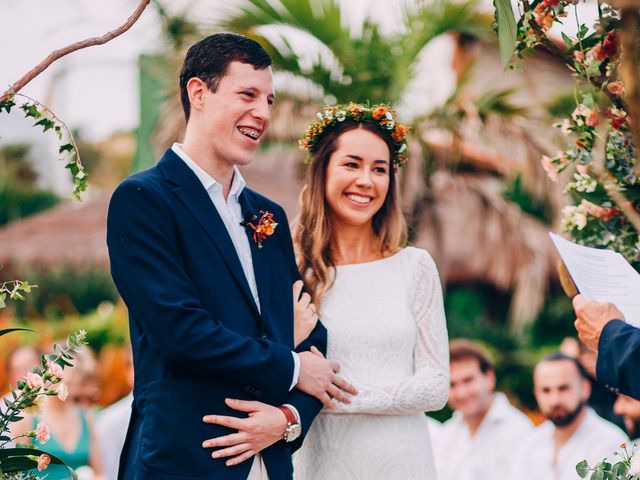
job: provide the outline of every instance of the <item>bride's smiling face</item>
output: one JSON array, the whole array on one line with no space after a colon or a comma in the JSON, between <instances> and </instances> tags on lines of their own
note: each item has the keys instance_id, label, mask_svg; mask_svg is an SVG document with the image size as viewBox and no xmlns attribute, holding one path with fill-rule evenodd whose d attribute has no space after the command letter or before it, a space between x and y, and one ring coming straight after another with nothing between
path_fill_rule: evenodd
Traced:
<instances>
[{"instance_id":1,"label":"bride's smiling face","mask_svg":"<svg viewBox=\"0 0 640 480\"><path fill-rule=\"evenodd\" d=\"M374 216L383 205L389 191L390 173L390 152L387 143L379 136L363 128L357 128L344 132L337 140L336 149L331 156L327 165L326 178L326 198L330 211L331 221L351 226L359 226L370 225Z\"/></svg>"}]
</instances>

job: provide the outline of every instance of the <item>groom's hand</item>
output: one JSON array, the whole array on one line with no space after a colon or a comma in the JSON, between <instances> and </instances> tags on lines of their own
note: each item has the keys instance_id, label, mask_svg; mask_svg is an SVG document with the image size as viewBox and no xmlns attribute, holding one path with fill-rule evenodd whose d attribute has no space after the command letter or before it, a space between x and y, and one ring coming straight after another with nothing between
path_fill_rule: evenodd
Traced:
<instances>
[{"instance_id":1,"label":"groom's hand","mask_svg":"<svg viewBox=\"0 0 640 480\"><path fill-rule=\"evenodd\" d=\"M212 453L213 458L233 457L226 461L227 466L236 465L252 457L264 449L282 439L288 423L286 417L282 411L276 407L257 401L246 401L231 399L225 399L225 403L232 409L248 413L248 418L238 418L230 416L208 415L203 418L203 422L219 425L238 430L239 432L204 441L202 447L207 448L225 447Z\"/></svg>"},{"instance_id":2,"label":"groom's hand","mask_svg":"<svg viewBox=\"0 0 640 480\"><path fill-rule=\"evenodd\" d=\"M357 391L355 387L339 376L340 366L338 362L326 359L317 348L312 347L310 352L303 352L299 354L300 362L300 371L298 381L296 388L308 394L313 396L323 403L326 408L331 409L336 408L331 399L337 400L343 403L350 403L350 399L349 394L356 395Z\"/></svg>"}]
</instances>

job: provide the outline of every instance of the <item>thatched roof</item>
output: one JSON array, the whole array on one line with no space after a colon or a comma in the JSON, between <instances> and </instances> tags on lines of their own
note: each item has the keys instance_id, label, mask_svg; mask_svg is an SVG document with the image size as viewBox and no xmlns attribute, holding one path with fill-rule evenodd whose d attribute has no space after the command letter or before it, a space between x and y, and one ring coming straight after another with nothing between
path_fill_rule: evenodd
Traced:
<instances>
[{"instance_id":1,"label":"thatched roof","mask_svg":"<svg viewBox=\"0 0 640 480\"><path fill-rule=\"evenodd\" d=\"M431 184L432 209L423 211L416 234L416 244L430 251L438 264L442 278L451 283L483 282L492 284L502 290L514 292L511 308L511 318L517 322L525 322L534 318L542 306L550 279L556 278L555 263L557 255L548 236L548 227L522 212L518 206L502 198L500 194L501 183L490 176L459 174L454 175L443 171L434 175Z\"/></svg>"},{"instance_id":2,"label":"thatched roof","mask_svg":"<svg viewBox=\"0 0 640 480\"><path fill-rule=\"evenodd\" d=\"M51 209L33 216L12 223L0 229L0 263L6 266L2 276L17 271L24 267L35 268L48 268L59 267L67 264L79 269L90 267L108 268L108 256L105 243L106 229L106 219L108 199L105 194L95 194L92 198L88 197L82 202L68 200Z\"/></svg>"}]
</instances>

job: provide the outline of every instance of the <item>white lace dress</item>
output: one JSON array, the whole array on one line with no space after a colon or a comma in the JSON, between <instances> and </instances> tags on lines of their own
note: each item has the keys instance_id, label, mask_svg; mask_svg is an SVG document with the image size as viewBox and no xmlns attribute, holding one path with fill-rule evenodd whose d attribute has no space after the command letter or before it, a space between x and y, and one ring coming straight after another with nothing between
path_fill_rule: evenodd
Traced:
<instances>
[{"instance_id":1,"label":"white lace dress","mask_svg":"<svg viewBox=\"0 0 640 480\"><path fill-rule=\"evenodd\" d=\"M431 480L436 478L427 421L423 412L441 409L447 400L449 384L448 343L440 280L434 263L427 251L408 247L390 257L363 264L337 266L336 282L321 303L321 317L328 330L328 358L338 360L342 366L341 374L358 388L359 392L348 405L339 404L335 410L324 409L314 422L302 447L294 456L294 475L297 480Z\"/></svg>"}]
</instances>

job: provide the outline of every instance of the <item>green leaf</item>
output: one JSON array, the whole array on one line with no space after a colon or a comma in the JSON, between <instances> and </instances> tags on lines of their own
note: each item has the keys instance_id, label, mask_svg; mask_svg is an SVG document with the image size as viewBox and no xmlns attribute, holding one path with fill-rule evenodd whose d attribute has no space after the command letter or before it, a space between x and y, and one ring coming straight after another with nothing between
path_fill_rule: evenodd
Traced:
<instances>
[{"instance_id":1,"label":"green leaf","mask_svg":"<svg viewBox=\"0 0 640 480\"><path fill-rule=\"evenodd\" d=\"M11 299L24 301L25 299L25 298L22 294L17 291L15 291L11 293L10 296Z\"/></svg>"},{"instance_id":2,"label":"green leaf","mask_svg":"<svg viewBox=\"0 0 640 480\"><path fill-rule=\"evenodd\" d=\"M73 479L77 480L77 476L73 470L64 463L61 459L42 450L34 448L15 447L13 448L0 449L0 470L6 473L30 470L37 467L37 462L27 457L38 456L42 454L50 455L51 460L50 464L67 466Z\"/></svg>"},{"instance_id":3,"label":"green leaf","mask_svg":"<svg viewBox=\"0 0 640 480\"><path fill-rule=\"evenodd\" d=\"M604 480L605 472L604 474L603 470L595 470L592 474L590 478L590 480Z\"/></svg>"},{"instance_id":4,"label":"green leaf","mask_svg":"<svg viewBox=\"0 0 640 480\"><path fill-rule=\"evenodd\" d=\"M42 118L42 119L35 123L34 126L42 126L43 128L43 132L47 132L46 131L55 127L55 122L50 119L46 118Z\"/></svg>"},{"instance_id":5,"label":"green leaf","mask_svg":"<svg viewBox=\"0 0 640 480\"><path fill-rule=\"evenodd\" d=\"M25 116L28 117L38 118L42 115L41 114L38 110L36 105L27 103L22 105L21 108L25 113Z\"/></svg>"},{"instance_id":6,"label":"green leaf","mask_svg":"<svg viewBox=\"0 0 640 480\"><path fill-rule=\"evenodd\" d=\"M1 295L0 293L0 309L4 308L6 307L6 303L5 301L6 297L6 293L2 293Z\"/></svg>"},{"instance_id":7,"label":"green leaf","mask_svg":"<svg viewBox=\"0 0 640 480\"><path fill-rule=\"evenodd\" d=\"M70 142L59 147L59 153L61 154L65 152L69 152L73 151L74 147Z\"/></svg>"},{"instance_id":8,"label":"green leaf","mask_svg":"<svg viewBox=\"0 0 640 480\"><path fill-rule=\"evenodd\" d=\"M577 34L580 39L584 38L587 33L589 29L587 25L583 24L584 25L581 25Z\"/></svg>"},{"instance_id":9,"label":"green leaf","mask_svg":"<svg viewBox=\"0 0 640 480\"><path fill-rule=\"evenodd\" d=\"M573 44L573 43L570 37L568 36L563 32L561 32L562 40L563 40L565 45L567 48L571 48Z\"/></svg>"},{"instance_id":10,"label":"green leaf","mask_svg":"<svg viewBox=\"0 0 640 480\"><path fill-rule=\"evenodd\" d=\"M9 113L10 113L11 108L17 104L11 100L6 101L0 102L0 114L4 108L8 114Z\"/></svg>"},{"instance_id":11,"label":"green leaf","mask_svg":"<svg viewBox=\"0 0 640 480\"><path fill-rule=\"evenodd\" d=\"M589 471L589 467L587 461L585 460L580 461L576 466L576 471L580 478L585 478Z\"/></svg>"},{"instance_id":12,"label":"green leaf","mask_svg":"<svg viewBox=\"0 0 640 480\"><path fill-rule=\"evenodd\" d=\"M27 331L32 332L34 331L30 329L20 328L8 328L10 329L6 329L0 330L0 336L16 331Z\"/></svg>"},{"instance_id":13,"label":"green leaf","mask_svg":"<svg viewBox=\"0 0 640 480\"><path fill-rule=\"evenodd\" d=\"M26 293L30 293L31 291L31 287L27 281L22 281L19 288Z\"/></svg>"},{"instance_id":14,"label":"green leaf","mask_svg":"<svg viewBox=\"0 0 640 480\"><path fill-rule=\"evenodd\" d=\"M500 54L503 66L506 66L510 61L514 51L517 39L517 28L510 0L494 0L495 7L498 26L498 34Z\"/></svg>"}]
</instances>

